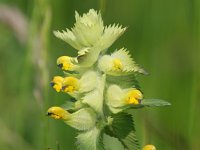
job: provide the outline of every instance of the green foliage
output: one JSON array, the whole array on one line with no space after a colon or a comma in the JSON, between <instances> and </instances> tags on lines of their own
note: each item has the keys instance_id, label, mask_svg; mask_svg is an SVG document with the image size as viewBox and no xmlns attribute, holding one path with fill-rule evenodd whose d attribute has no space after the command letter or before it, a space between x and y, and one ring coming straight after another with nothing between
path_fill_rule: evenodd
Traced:
<instances>
[{"instance_id":1,"label":"green foliage","mask_svg":"<svg viewBox=\"0 0 200 150\"><path fill-rule=\"evenodd\" d=\"M141 101L141 105L146 106L150 106L148 107L155 106L157 107L162 106L167 106L172 105L170 103L164 100L158 99L144 99Z\"/></svg>"},{"instance_id":2,"label":"green foliage","mask_svg":"<svg viewBox=\"0 0 200 150\"><path fill-rule=\"evenodd\" d=\"M125 149L130 150L140 150L139 142L137 138L136 137L135 132L132 131L130 132L129 133L125 138L121 139L122 144L124 145Z\"/></svg>"},{"instance_id":3,"label":"green foliage","mask_svg":"<svg viewBox=\"0 0 200 150\"><path fill-rule=\"evenodd\" d=\"M132 115L124 112L116 114L115 114L111 116L112 118L113 119L111 124L106 127L105 128L105 133L112 137L114 137L118 139L124 147L125 149L132 150L139 150L139 144L135 134L135 130L134 123Z\"/></svg>"},{"instance_id":4,"label":"green foliage","mask_svg":"<svg viewBox=\"0 0 200 150\"><path fill-rule=\"evenodd\" d=\"M139 83L137 79L137 76L134 74L128 74L130 75L116 76L107 75L106 77L107 83L111 84L115 84L119 85L124 88L128 88L133 87L139 89L140 89Z\"/></svg>"}]
</instances>

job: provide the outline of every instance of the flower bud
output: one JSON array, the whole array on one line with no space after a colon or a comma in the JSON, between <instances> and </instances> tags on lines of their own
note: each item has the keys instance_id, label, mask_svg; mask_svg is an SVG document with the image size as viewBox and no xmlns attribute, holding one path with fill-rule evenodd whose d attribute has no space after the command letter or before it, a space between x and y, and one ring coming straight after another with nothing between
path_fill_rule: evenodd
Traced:
<instances>
[{"instance_id":1,"label":"flower bud","mask_svg":"<svg viewBox=\"0 0 200 150\"><path fill-rule=\"evenodd\" d=\"M156 150L156 147L153 145L148 145L144 146L142 150Z\"/></svg>"}]
</instances>

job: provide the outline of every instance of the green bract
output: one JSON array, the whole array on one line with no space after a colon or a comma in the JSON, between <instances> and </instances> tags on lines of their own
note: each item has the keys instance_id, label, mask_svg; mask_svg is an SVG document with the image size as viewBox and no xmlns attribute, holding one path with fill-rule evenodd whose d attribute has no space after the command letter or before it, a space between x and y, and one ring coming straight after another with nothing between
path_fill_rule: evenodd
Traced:
<instances>
[{"instance_id":1,"label":"green bract","mask_svg":"<svg viewBox=\"0 0 200 150\"><path fill-rule=\"evenodd\" d=\"M80 16L76 11L75 15L76 21L73 28L61 31L54 31L55 36L71 45L74 49L78 50L77 57L62 56L57 59L57 64L64 72L64 77L58 76L54 77L51 84L57 92L63 92L71 96L73 100L68 100L63 107L51 107L48 111L48 115L56 119L61 119L67 124L79 131L77 138L77 144L79 149L84 150L98 150L107 149L103 142L104 135L106 134L119 140L126 150L135 150L139 149L138 142L135 135L135 130L133 122L133 118L131 114L126 113L126 110L140 108L147 106L165 106L170 104L162 100L154 99L147 99L143 100L143 95L139 88L138 82L135 77L139 74L147 74L144 69L139 66L133 59L129 53L129 51L124 48L117 50L110 54L106 54L108 49L124 32L127 28L115 24L106 26L105 27L100 13L90 8L89 12Z\"/></svg>"},{"instance_id":2,"label":"green bract","mask_svg":"<svg viewBox=\"0 0 200 150\"><path fill-rule=\"evenodd\" d=\"M101 14L96 11L92 9L86 14L83 14L83 16L80 16L76 11L75 19L76 17L76 22L71 30L67 29L66 30L66 31L63 30L62 32L58 31L54 31L55 36L63 40L69 44L74 48L80 52L78 52L80 60L79 66L80 65L86 67L90 66L94 64L98 58L100 52L105 50L109 47L117 40L119 36L123 34L126 29L118 25L113 24L115 25L104 26L102 21Z\"/></svg>"}]
</instances>

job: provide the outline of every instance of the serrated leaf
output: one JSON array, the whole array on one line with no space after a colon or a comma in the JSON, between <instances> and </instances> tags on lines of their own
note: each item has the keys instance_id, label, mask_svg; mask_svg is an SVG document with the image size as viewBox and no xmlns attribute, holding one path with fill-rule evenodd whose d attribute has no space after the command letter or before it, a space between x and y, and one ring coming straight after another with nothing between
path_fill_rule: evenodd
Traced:
<instances>
[{"instance_id":1,"label":"serrated leaf","mask_svg":"<svg viewBox=\"0 0 200 150\"><path fill-rule=\"evenodd\" d=\"M102 133L99 137L99 139L97 143L97 149L100 150L106 150L103 142L103 135Z\"/></svg>"},{"instance_id":2,"label":"serrated leaf","mask_svg":"<svg viewBox=\"0 0 200 150\"><path fill-rule=\"evenodd\" d=\"M103 134L103 142L106 150L124 150L124 146L122 144L120 140L119 142L119 139L115 137L112 137L106 134Z\"/></svg>"},{"instance_id":3,"label":"serrated leaf","mask_svg":"<svg viewBox=\"0 0 200 150\"><path fill-rule=\"evenodd\" d=\"M138 139L137 139L134 131L130 132L124 139L121 139L121 141L126 149L131 150L139 150L140 148L139 144Z\"/></svg>"},{"instance_id":4,"label":"serrated leaf","mask_svg":"<svg viewBox=\"0 0 200 150\"><path fill-rule=\"evenodd\" d=\"M127 113L122 112L114 115L112 115L113 120L111 125L110 125L105 128L105 133L111 136L116 138L121 142L124 147L125 148L129 150L138 150L139 148L138 140L137 139L135 135L134 121L133 120L132 115Z\"/></svg>"},{"instance_id":5,"label":"serrated leaf","mask_svg":"<svg viewBox=\"0 0 200 150\"><path fill-rule=\"evenodd\" d=\"M106 129L105 131L108 135L119 138L121 139L126 137L129 133L130 132L133 130L135 130L134 127L132 116L131 114L127 114L127 113L122 112L117 114L112 115L113 120L111 125L106 127L105 129Z\"/></svg>"},{"instance_id":6,"label":"serrated leaf","mask_svg":"<svg viewBox=\"0 0 200 150\"><path fill-rule=\"evenodd\" d=\"M164 100L158 99L144 99L141 101L141 105L147 106L151 106L149 107L154 106L158 106L156 107L163 106L167 106L172 105L170 103Z\"/></svg>"},{"instance_id":7,"label":"serrated leaf","mask_svg":"<svg viewBox=\"0 0 200 150\"><path fill-rule=\"evenodd\" d=\"M107 78L106 76L107 83L111 84L115 84L120 85L120 87L124 88L128 88L133 87L137 89L140 89L139 82L138 82L135 74L128 74L130 75L119 76L115 76L107 75Z\"/></svg>"}]
</instances>

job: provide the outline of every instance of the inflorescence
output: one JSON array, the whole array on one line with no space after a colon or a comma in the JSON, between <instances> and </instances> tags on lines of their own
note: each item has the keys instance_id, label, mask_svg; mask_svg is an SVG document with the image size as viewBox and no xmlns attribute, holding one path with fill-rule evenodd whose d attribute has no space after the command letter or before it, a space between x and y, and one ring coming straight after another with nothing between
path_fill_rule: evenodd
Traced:
<instances>
[{"instance_id":1,"label":"inflorescence","mask_svg":"<svg viewBox=\"0 0 200 150\"><path fill-rule=\"evenodd\" d=\"M56 76L52 79L51 84L56 91L65 93L71 96L72 100L67 101L65 107L54 106L48 109L48 115L55 119L61 119L68 125L78 130L77 143L79 149L88 150L97 150L106 149L106 146L103 141L104 135L106 134L119 140L125 149L135 150L139 148L138 142L135 135L135 130L132 115L126 112L126 110L131 109L142 108L146 106L162 106L169 105L169 103L162 100L152 99L144 99L143 94L139 87L136 77L139 74L147 74L147 72L136 63L131 56L126 48L116 49L110 54L106 53L109 47L125 32L127 28L117 24L105 26L100 13L90 8L89 12L80 16L76 11L75 16L76 21L73 28L60 31L54 31L54 35L58 38L66 42L78 51L77 57L62 56L57 59L57 66L64 72L64 76ZM155 148L154 145L152 150Z\"/></svg>"}]
</instances>

